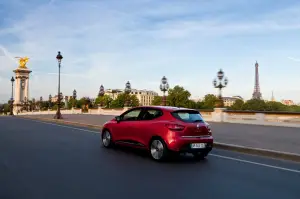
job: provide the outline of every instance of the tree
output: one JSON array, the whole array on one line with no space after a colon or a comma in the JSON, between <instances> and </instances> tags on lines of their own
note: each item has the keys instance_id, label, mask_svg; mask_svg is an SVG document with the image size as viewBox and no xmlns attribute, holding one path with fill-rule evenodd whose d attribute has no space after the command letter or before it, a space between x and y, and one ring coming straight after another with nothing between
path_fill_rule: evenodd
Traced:
<instances>
[{"instance_id":1,"label":"tree","mask_svg":"<svg viewBox=\"0 0 300 199\"><path fill-rule=\"evenodd\" d=\"M206 109L212 109L214 108L216 103L218 100L218 99L215 95L211 94L206 94L208 95L205 95L203 102L203 108Z\"/></svg>"},{"instance_id":2,"label":"tree","mask_svg":"<svg viewBox=\"0 0 300 199\"><path fill-rule=\"evenodd\" d=\"M152 105L154 105L158 106L162 105L162 96L154 96L154 99L152 101Z\"/></svg>"},{"instance_id":3,"label":"tree","mask_svg":"<svg viewBox=\"0 0 300 199\"><path fill-rule=\"evenodd\" d=\"M100 96L96 98L95 103L96 105L100 105L101 104L105 107L109 107L111 103L113 100L110 96L106 95L102 95L104 96Z\"/></svg>"},{"instance_id":4,"label":"tree","mask_svg":"<svg viewBox=\"0 0 300 199\"><path fill-rule=\"evenodd\" d=\"M242 110L243 109L244 101L240 99L237 99L234 103L230 108L232 110Z\"/></svg>"},{"instance_id":5,"label":"tree","mask_svg":"<svg viewBox=\"0 0 300 199\"><path fill-rule=\"evenodd\" d=\"M180 107L188 107L188 106L190 102L189 98L191 95L191 93L190 92L186 90L182 87L178 85L176 85L173 89L169 89L167 99L167 105L171 106Z\"/></svg>"},{"instance_id":6,"label":"tree","mask_svg":"<svg viewBox=\"0 0 300 199\"><path fill-rule=\"evenodd\" d=\"M256 99L252 99L247 101L246 102L243 106L243 110L258 111L265 111L267 108L266 104L264 100Z\"/></svg>"},{"instance_id":7,"label":"tree","mask_svg":"<svg viewBox=\"0 0 300 199\"><path fill-rule=\"evenodd\" d=\"M122 93L118 95L116 99L111 102L111 108L123 108L125 103L125 99L128 97L129 104L127 104L131 107L134 107L139 106L139 101L136 96L137 95L130 95L123 93Z\"/></svg>"},{"instance_id":8,"label":"tree","mask_svg":"<svg viewBox=\"0 0 300 199\"><path fill-rule=\"evenodd\" d=\"M265 105L265 110L268 111L286 111L288 110L288 106L285 105L279 102L275 102L271 101L270 102L266 102Z\"/></svg>"},{"instance_id":9,"label":"tree","mask_svg":"<svg viewBox=\"0 0 300 199\"><path fill-rule=\"evenodd\" d=\"M72 98L68 100L68 109L72 109L74 105L74 108L77 108L77 100L73 98Z\"/></svg>"}]
</instances>

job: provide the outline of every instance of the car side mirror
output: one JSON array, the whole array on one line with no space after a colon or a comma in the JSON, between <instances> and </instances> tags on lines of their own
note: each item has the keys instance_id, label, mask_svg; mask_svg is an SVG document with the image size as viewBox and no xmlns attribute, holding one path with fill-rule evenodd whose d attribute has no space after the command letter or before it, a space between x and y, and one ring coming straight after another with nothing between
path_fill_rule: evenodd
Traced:
<instances>
[{"instance_id":1,"label":"car side mirror","mask_svg":"<svg viewBox=\"0 0 300 199\"><path fill-rule=\"evenodd\" d=\"M118 124L121 120L121 117L120 116L116 116L115 118Z\"/></svg>"}]
</instances>

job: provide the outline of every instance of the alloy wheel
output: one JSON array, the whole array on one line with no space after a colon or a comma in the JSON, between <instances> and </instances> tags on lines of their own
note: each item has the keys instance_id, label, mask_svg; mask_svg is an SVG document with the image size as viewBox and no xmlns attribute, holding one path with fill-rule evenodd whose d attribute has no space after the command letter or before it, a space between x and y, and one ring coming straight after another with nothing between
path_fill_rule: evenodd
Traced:
<instances>
[{"instance_id":1,"label":"alloy wheel","mask_svg":"<svg viewBox=\"0 0 300 199\"><path fill-rule=\"evenodd\" d=\"M159 160L163 158L164 154L164 149L165 151L163 143L159 140L153 140L150 147L151 156L156 160Z\"/></svg>"},{"instance_id":2,"label":"alloy wheel","mask_svg":"<svg viewBox=\"0 0 300 199\"><path fill-rule=\"evenodd\" d=\"M109 147L111 143L111 135L109 131L104 131L102 136L102 140L103 144L105 147Z\"/></svg>"}]
</instances>

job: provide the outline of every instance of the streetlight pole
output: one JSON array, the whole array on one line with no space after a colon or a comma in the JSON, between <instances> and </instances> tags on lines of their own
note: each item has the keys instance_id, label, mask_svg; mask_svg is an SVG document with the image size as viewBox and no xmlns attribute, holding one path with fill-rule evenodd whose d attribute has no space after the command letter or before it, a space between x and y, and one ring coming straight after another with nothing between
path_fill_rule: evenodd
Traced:
<instances>
[{"instance_id":1,"label":"streetlight pole","mask_svg":"<svg viewBox=\"0 0 300 199\"><path fill-rule=\"evenodd\" d=\"M60 75L61 61L63 58L63 56L62 56L60 51L58 51L58 56L57 54L56 58L58 62L59 75L58 78L58 94L57 107L58 105L56 115L55 114L54 119L63 119L60 111L61 98L60 85Z\"/></svg>"},{"instance_id":2,"label":"streetlight pole","mask_svg":"<svg viewBox=\"0 0 300 199\"><path fill-rule=\"evenodd\" d=\"M103 97L105 93L104 87L105 86L101 85L99 90L98 97L101 97L100 100L100 107L103 107L103 98L102 97Z\"/></svg>"},{"instance_id":3,"label":"streetlight pole","mask_svg":"<svg viewBox=\"0 0 300 199\"><path fill-rule=\"evenodd\" d=\"M168 81L166 77L164 75L162 79L161 78L160 90L163 92L162 103L163 106L166 106L166 97L165 92L168 91L169 87Z\"/></svg>"},{"instance_id":4,"label":"streetlight pole","mask_svg":"<svg viewBox=\"0 0 300 199\"><path fill-rule=\"evenodd\" d=\"M48 98L49 104L49 109L50 111L51 107L52 96L53 95L49 94L49 100Z\"/></svg>"},{"instance_id":5,"label":"streetlight pole","mask_svg":"<svg viewBox=\"0 0 300 199\"><path fill-rule=\"evenodd\" d=\"M43 98L44 97L40 96L39 107L39 108L41 112L42 106Z\"/></svg>"},{"instance_id":6,"label":"streetlight pole","mask_svg":"<svg viewBox=\"0 0 300 199\"><path fill-rule=\"evenodd\" d=\"M15 80L13 76L11 79L12 87L11 95L10 104L10 115L14 115L13 112L13 104L14 100L13 95L13 85Z\"/></svg>"},{"instance_id":7,"label":"streetlight pole","mask_svg":"<svg viewBox=\"0 0 300 199\"><path fill-rule=\"evenodd\" d=\"M125 102L124 106L127 107L131 104L130 103L129 95L131 91L131 85L129 81L125 84Z\"/></svg>"},{"instance_id":8,"label":"streetlight pole","mask_svg":"<svg viewBox=\"0 0 300 199\"><path fill-rule=\"evenodd\" d=\"M73 94L73 98L72 103L73 108L75 108L75 103L77 96L77 92L74 88Z\"/></svg>"},{"instance_id":9,"label":"streetlight pole","mask_svg":"<svg viewBox=\"0 0 300 199\"><path fill-rule=\"evenodd\" d=\"M217 101L216 106L217 108L221 108L225 105L224 104L222 96L222 89L226 87L228 83L228 79L225 77L224 79L224 73L221 68L217 74L217 78L215 79L214 79L213 83L214 87L219 89L218 101Z\"/></svg>"}]
</instances>

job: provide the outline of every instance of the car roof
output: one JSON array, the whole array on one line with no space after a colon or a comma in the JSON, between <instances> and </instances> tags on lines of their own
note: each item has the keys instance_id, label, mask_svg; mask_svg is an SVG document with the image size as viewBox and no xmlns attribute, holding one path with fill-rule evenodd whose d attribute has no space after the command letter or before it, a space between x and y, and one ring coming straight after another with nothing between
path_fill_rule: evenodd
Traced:
<instances>
[{"instance_id":1,"label":"car roof","mask_svg":"<svg viewBox=\"0 0 300 199\"><path fill-rule=\"evenodd\" d=\"M163 110L167 111L171 111L170 112L172 111L183 110L195 110L193 109L185 108L181 107L165 106L140 106L135 108L154 108Z\"/></svg>"}]
</instances>

